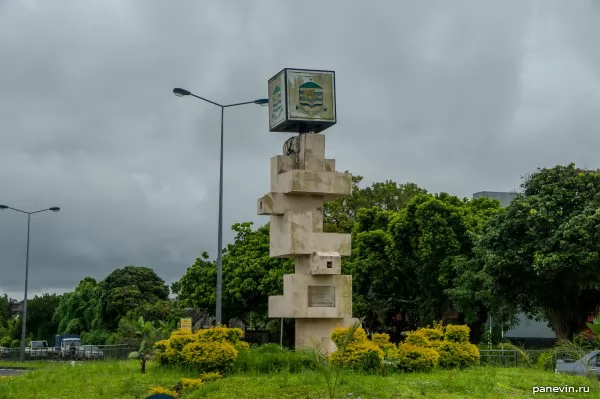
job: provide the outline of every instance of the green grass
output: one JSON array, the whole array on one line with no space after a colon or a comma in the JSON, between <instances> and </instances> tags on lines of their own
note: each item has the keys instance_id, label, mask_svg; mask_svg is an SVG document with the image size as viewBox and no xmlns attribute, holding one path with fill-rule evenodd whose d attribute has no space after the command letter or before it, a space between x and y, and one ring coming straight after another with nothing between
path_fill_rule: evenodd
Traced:
<instances>
[{"instance_id":1,"label":"green grass","mask_svg":"<svg viewBox=\"0 0 600 399\"><path fill-rule=\"evenodd\" d=\"M344 376L340 389L340 397L347 398L350 392L353 398L360 396L364 399L431 398L447 399L488 398L492 399L541 397L548 398L599 398L598 392L582 393L561 393L532 395L532 386L589 386L589 380L532 369L477 368L464 371L437 371L430 373L398 374L385 377L351 374ZM143 376L139 371L139 363L122 361L77 363L75 367L67 363L49 363L45 366L28 372L22 376L0 379L0 399L72 399L118 398L122 399L145 398L150 387L160 385L169 387L174 385L180 377L197 378L197 374L189 371L163 368L150 363L147 373ZM263 375L252 373L237 374L206 384L199 389L180 398L184 399L198 398L227 399L252 399L325 398L325 386L323 378L317 372L308 370L297 373L279 372Z\"/></svg>"}]
</instances>

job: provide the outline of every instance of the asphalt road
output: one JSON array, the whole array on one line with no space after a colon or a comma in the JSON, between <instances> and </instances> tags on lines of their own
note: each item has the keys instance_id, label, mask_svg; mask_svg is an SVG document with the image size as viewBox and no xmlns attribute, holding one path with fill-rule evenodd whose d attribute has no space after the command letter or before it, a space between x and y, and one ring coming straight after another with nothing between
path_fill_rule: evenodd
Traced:
<instances>
[{"instance_id":1,"label":"asphalt road","mask_svg":"<svg viewBox=\"0 0 600 399\"><path fill-rule=\"evenodd\" d=\"M17 376L22 374L28 370L20 369L0 369L0 376Z\"/></svg>"}]
</instances>

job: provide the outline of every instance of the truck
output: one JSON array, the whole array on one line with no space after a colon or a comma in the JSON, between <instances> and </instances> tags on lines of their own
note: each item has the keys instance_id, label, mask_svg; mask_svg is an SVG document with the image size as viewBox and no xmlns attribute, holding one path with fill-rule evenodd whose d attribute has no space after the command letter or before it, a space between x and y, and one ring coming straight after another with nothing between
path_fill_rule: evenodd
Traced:
<instances>
[{"instance_id":1,"label":"truck","mask_svg":"<svg viewBox=\"0 0 600 399\"><path fill-rule=\"evenodd\" d=\"M78 350L81 345L81 340L79 335L75 334L63 334L61 335L56 335L55 340L54 355L62 359L66 359L70 358L77 357ZM76 353L74 356L72 352ZM71 349L74 347L74 351ZM73 347L70 345L73 344Z\"/></svg>"},{"instance_id":2,"label":"truck","mask_svg":"<svg viewBox=\"0 0 600 399\"><path fill-rule=\"evenodd\" d=\"M53 348L49 347L49 346L46 340L39 341L31 341L27 347L25 347L25 356L31 358L38 358L36 359L43 358L52 357L53 352L54 352Z\"/></svg>"}]
</instances>

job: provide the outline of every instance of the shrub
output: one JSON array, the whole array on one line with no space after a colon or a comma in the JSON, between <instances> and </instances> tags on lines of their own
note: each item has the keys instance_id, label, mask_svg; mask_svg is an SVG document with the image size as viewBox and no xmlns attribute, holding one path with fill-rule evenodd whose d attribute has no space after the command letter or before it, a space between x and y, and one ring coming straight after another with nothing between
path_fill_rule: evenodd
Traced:
<instances>
[{"instance_id":1,"label":"shrub","mask_svg":"<svg viewBox=\"0 0 600 399\"><path fill-rule=\"evenodd\" d=\"M539 354L539 355L536 360L535 365L536 368L541 369L548 371L553 369L554 368L555 360L555 352L552 350L546 350Z\"/></svg>"},{"instance_id":2,"label":"shrub","mask_svg":"<svg viewBox=\"0 0 600 399\"><path fill-rule=\"evenodd\" d=\"M222 372L228 371L233 365L237 356L238 352L231 343L223 341L221 342L192 342L187 344L183 349L181 354L187 364L203 372L217 371Z\"/></svg>"},{"instance_id":3,"label":"shrub","mask_svg":"<svg viewBox=\"0 0 600 399\"><path fill-rule=\"evenodd\" d=\"M439 327L434 328L428 327L424 327L426 328L421 328L416 331L415 334L422 336L427 339L429 343L429 347L439 347L443 339L444 335L444 330Z\"/></svg>"},{"instance_id":4,"label":"shrub","mask_svg":"<svg viewBox=\"0 0 600 399\"><path fill-rule=\"evenodd\" d=\"M149 390L149 394L164 394L169 395L176 398L179 396L177 392L173 390L161 386L157 386L155 387L151 387Z\"/></svg>"},{"instance_id":5,"label":"shrub","mask_svg":"<svg viewBox=\"0 0 600 399\"><path fill-rule=\"evenodd\" d=\"M193 334L181 331L173 331L169 339L169 347L178 351L180 351L189 343L197 341L197 337Z\"/></svg>"},{"instance_id":6,"label":"shrub","mask_svg":"<svg viewBox=\"0 0 600 399\"><path fill-rule=\"evenodd\" d=\"M445 329L444 337L444 341L460 343L468 343L469 341L470 328L465 325L447 325Z\"/></svg>"},{"instance_id":7,"label":"shrub","mask_svg":"<svg viewBox=\"0 0 600 399\"><path fill-rule=\"evenodd\" d=\"M431 344L426 335L420 332L420 330L418 330L414 332L408 332L406 338L404 342L410 345L412 345L418 347L427 348L431 347Z\"/></svg>"},{"instance_id":8,"label":"shrub","mask_svg":"<svg viewBox=\"0 0 600 399\"><path fill-rule=\"evenodd\" d=\"M181 387L181 391L183 392L193 390L204 384L204 383L201 379L181 378L178 385Z\"/></svg>"},{"instance_id":9,"label":"shrub","mask_svg":"<svg viewBox=\"0 0 600 399\"><path fill-rule=\"evenodd\" d=\"M384 359L395 359L398 355L398 349L395 344L390 342L390 335L383 333L377 334L377 333L372 335L371 340L374 343L384 352Z\"/></svg>"},{"instance_id":10,"label":"shrub","mask_svg":"<svg viewBox=\"0 0 600 399\"><path fill-rule=\"evenodd\" d=\"M205 373L201 374L200 379L205 382L208 382L217 380L222 378L224 376L218 372L207 372L209 373Z\"/></svg>"},{"instance_id":11,"label":"shrub","mask_svg":"<svg viewBox=\"0 0 600 399\"><path fill-rule=\"evenodd\" d=\"M417 346L409 343L404 343L398 346L398 358L395 360L396 368L406 372L419 372L430 371L435 368L438 364L440 357L439 353L435 350L430 348Z\"/></svg>"},{"instance_id":12,"label":"shrub","mask_svg":"<svg viewBox=\"0 0 600 399\"><path fill-rule=\"evenodd\" d=\"M479 365L480 359L480 354L478 349L475 345L468 343L453 342L449 341L445 341L436 349L439 353L439 366L446 368L461 368L461 369L477 365Z\"/></svg>"},{"instance_id":13,"label":"shrub","mask_svg":"<svg viewBox=\"0 0 600 399\"><path fill-rule=\"evenodd\" d=\"M229 328L222 326L218 326L216 327L212 327L208 329L202 329L196 332L197 337L199 342L218 342L226 341L232 344L234 344L242 340L243 336L243 331L238 328Z\"/></svg>"},{"instance_id":14,"label":"shrub","mask_svg":"<svg viewBox=\"0 0 600 399\"><path fill-rule=\"evenodd\" d=\"M343 344L346 339L347 334L349 334L349 328L338 327L333 330L330 337L334 343L338 348L343 346ZM368 341L366 333L363 328L357 328L354 332L351 338L349 339L348 344L352 344L352 343Z\"/></svg>"},{"instance_id":15,"label":"shrub","mask_svg":"<svg viewBox=\"0 0 600 399\"><path fill-rule=\"evenodd\" d=\"M367 372L372 372L378 369L384 357L384 352L374 343L366 339L365 335L365 340L360 342L353 342L347 345L344 353L337 350L332 353L329 358L329 362L336 367L348 368L353 370Z\"/></svg>"},{"instance_id":16,"label":"shrub","mask_svg":"<svg viewBox=\"0 0 600 399\"><path fill-rule=\"evenodd\" d=\"M169 339L156 342L154 346L155 351L155 358L161 365L183 365L192 366L202 371L224 371L230 368L240 351L248 349L248 344L241 340L243 333L241 329L218 326L191 333L179 330L172 332Z\"/></svg>"}]
</instances>

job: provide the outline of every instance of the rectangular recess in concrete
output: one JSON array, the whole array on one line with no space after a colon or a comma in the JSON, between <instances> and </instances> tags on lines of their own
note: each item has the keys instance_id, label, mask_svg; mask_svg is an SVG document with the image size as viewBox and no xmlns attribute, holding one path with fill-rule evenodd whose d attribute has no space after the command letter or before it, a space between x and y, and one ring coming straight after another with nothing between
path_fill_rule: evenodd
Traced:
<instances>
[{"instance_id":1,"label":"rectangular recess in concrete","mask_svg":"<svg viewBox=\"0 0 600 399\"><path fill-rule=\"evenodd\" d=\"M308 288L308 307L335 307L335 286L311 286L306 287Z\"/></svg>"}]
</instances>

